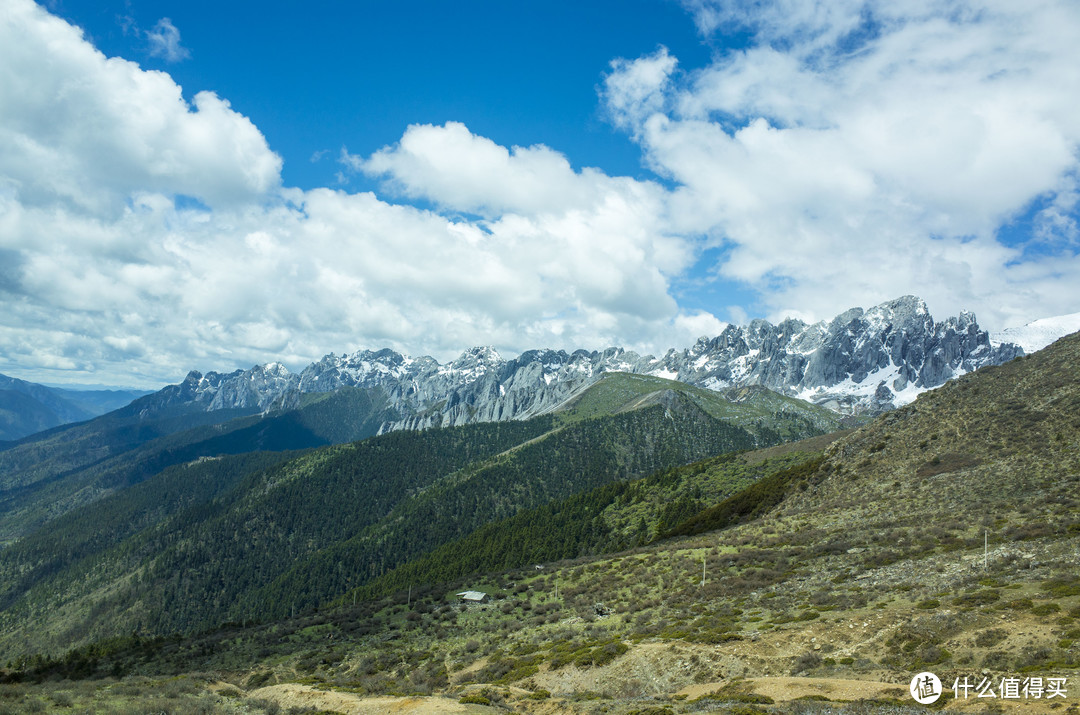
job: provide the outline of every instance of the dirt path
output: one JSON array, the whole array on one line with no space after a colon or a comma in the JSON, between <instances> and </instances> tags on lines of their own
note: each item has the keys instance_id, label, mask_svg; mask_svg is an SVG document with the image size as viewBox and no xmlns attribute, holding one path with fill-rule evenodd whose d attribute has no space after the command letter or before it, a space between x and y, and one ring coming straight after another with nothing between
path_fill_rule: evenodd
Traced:
<instances>
[{"instance_id":1,"label":"dirt path","mask_svg":"<svg viewBox=\"0 0 1080 715\"><path fill-rule=\"evenodd\" d=\"M311 707L349 715L381 715L385 714L406 715L412 713L494 713L496 709L482 706L461 704L455 699L434 696L426 697L367 697L351 693L319 690L307 685L293 684L280 684L257 689L246 695L251 698L271 700L277 702L282 708L299 707Z\"/></svg>"},{"instance_id":2,"label":"dirt path","mask_svg":"<svg viewBox=\"0 0 1080 715\"><path fill-rule=\"evenodd\" d=\"M813 696L822 696L834 701L847 701L885 697L907 698L907 691L896 684L863 680L790 677L764 677L747 679L745 682L750 692L767 696L778 702ZM696 699L720 689L726 682L716 682L691 685L678 692L687 695L688 699Z\"/></svg>"}]
</instances>

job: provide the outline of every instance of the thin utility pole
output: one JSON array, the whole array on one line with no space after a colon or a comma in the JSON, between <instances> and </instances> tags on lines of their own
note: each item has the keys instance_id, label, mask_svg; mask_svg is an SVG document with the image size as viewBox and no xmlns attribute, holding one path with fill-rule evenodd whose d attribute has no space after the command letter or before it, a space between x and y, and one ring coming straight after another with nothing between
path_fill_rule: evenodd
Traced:
<instances>
[{"instance_id":1,"label":"thin utility pole","mask_svg":"<svg viewBox=\"0 0 1080 715\"><path fill-rule=\"evenodd\" d=\"M984 528L984 572L988 567L988 530Z\"/></svg>"}]
</instances>

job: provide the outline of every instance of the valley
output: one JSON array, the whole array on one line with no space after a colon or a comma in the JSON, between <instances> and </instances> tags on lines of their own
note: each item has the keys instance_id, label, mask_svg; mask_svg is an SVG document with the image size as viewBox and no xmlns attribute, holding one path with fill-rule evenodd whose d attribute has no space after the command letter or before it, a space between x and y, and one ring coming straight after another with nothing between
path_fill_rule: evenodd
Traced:
<instances>
[{"instance_id":1,"label":"valley","mask_svg":"<svg viewBox=\"0 0 1080 715\"><path fill-rule=\"evenodd\" d=\"M372 712L384 707L417 712L922 712L906 690L914 673L932 670L946 686L945 708L981 712L987 698L952 697L960 680L1065 684L1062 712L1075 711L1080 687L1080 496L1080 336L1070 336L1031 356L968 374L860 427L790 441L813 423L803 418L766 429L762 411L723 422L717 417L737 403L655 378L614 374L543 419L384 435L351 445L273 457L275 465L239 455L176 466L126 491L160 494L167 483L190 485L190 496L111 542L90 534L62 569L39 560L56 548L28 537L2 553L8 574L42 571L35 586L6 600L3 639L13 658L4 671L4 697L21 706L56 698L91 710L123 691L126 706L241 712L315 711ZM438 440L450 439L448 456L475 442L475 455L412 472L447 476L433 482L405 482L407 497L364 526L339 527L329 516L360 472L341 472L363 449L381 450L388 439L411 445L405 452L439 460ZM305 523L358 534L352 540L327 540L305 555L273 534L306 533ZM137 604L156 601L186 592L167 609L200 627L170 634L179 622L147 620ZM209 544L229 542L228 524L244 524L257 551L198 555ZM1008 712L1044 712L1052 704L1044 694L994 701ZM92 505L124 521L148 507L109 500ZM216 622L190 609L216 599L237 609ZM282 488L281 505L311 504L312 518L275 511L266 499ZM406 557L397 562L363 557L381 542ZM533 491L515 491L519 463L533 473ZM196 531L174 530L168 519L198 515ZM581 481L584 475L613 472L626 476L606 484ZM224 467L231 459L234 482L195 471ZM488 601L470 606L454 594L482 590ZM82 613L96 616L95 627L72 630ZM250 531L261 522L289 524L279 531ZM409 530L408 541L397 540L394 523ZM184 577L156 592L168 573ZM476 487L489 497L481 502L465 495ZM437 526L447 513L460 531ZM274 572L275 552L289 568ZM319 482L336 472L347 482Z\"/></svg>"}]
</instances>

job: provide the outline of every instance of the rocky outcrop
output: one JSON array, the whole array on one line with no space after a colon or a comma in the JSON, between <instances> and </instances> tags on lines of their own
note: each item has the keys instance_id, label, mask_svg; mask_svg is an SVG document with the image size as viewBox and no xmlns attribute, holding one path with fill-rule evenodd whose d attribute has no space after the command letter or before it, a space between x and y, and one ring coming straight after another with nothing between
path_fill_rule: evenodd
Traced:
<instances>
[{"instance_id":1,"label":"rocky outcrop","mask_svg":"<svg viewBox=\"0 0 1080 715\"><path fill-rule=\"evenodd\" d=\"M811 324L789 319L775 326L759 319L745 328L730 326L717 338L699 340L692 348L681 352L669 351L663 361L666 370L676 373L679 380L715 389L746 384L757 384L845 412L880 412L912 401L918 393L985 365L998 365L1023 354L1022 348L1010 343L992 345L989 334L979 328L974 314L966 312L936 323L922 300L908 295L867 310L852 308L830 321Z\"/></svg>"},{"instance_id":2,"label":"rocky outcrop","mask_svg":"<svg viewBox=\"0 0 1080 715\"><path fill-rule=\"evenodd\" d=\"M154 396L159 405L187 404L204 410L233 409L262 411L295 405L303 393L335 391L344 387L380 388L403 419L383 426L384 431L525 418L551 411L607 372L619 371L664 377L715 390L753 385L761 386L848 413L878 413L912 401L917 394L985 365L1000 364L1024 353L1012 343L993 344L970 312L935 323L922 299L906 296L865 310L855 307L828 321L810 324L790 318L776 325L758 319L745 326L729 326L718 336L701 338L692 347L656 358L613 347L603 351L531 350L507 361L491 347L474 347L444 366L431 357L410 358L388 349L326 356L295 375L276 362L229 374L191 372L182 384L167 387Z\"/></svg>"}]
</instances>

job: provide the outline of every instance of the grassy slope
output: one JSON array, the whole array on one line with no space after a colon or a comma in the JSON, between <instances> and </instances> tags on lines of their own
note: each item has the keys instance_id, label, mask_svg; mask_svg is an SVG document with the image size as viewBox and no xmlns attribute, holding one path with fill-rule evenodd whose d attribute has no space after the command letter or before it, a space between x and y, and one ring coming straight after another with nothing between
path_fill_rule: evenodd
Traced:
<instances>
[{"instance_id":1,"label":"grassy slope","mask_svg":"<svg viewBox=\"0 0 1080 715\"><path fill-rule=\"evenodd\" d=\"M684 396L712 417L756 432L763 429L772 430L788 438L800 438L809 432L805 425L812 425L815 432L828 433L840 428L842 421L838 415L826 409L759 387L735 388L721 392L713 391L658 377L625 373L609 373L558 407L554 413L570 421L635 409L646 405L661 402L674 392Z\"/></svg>"},{"instance_id":2,"label":"grassy slope","mask_svg":"<svg viewBox=\"0 0 1080 715\"><path fill-rule=\"evenodd\" d=\"M905 685L915 671L931 669L947 682L964 675L1068 677L1072 704L1080 638L1080 500L1080 337L1071 337L1034 356L963 378L826 446L820 465L779 487L783 498L758 518L717 531L663 541L611 556L591 557L427 588L262 626L219 630L191 640L124 645L99 663L165 672L217 667L239 687L304 678L325 688L346 688L358 692L477 692L515 708L628 713L650 705L687 713L710 707L749 711L815 712L809 703L771 706L753 693L810 692L837 699L843 681L864 682L855 692L880 704L828 704L835 712L914 712ZM490 591L497 599L490 607L463 609L453 604L452 592L466 586ZM817 690L777 689L780 676L810 677ZM691 702L713 691L712 700Z\"/></svg>"}]
</instances>

